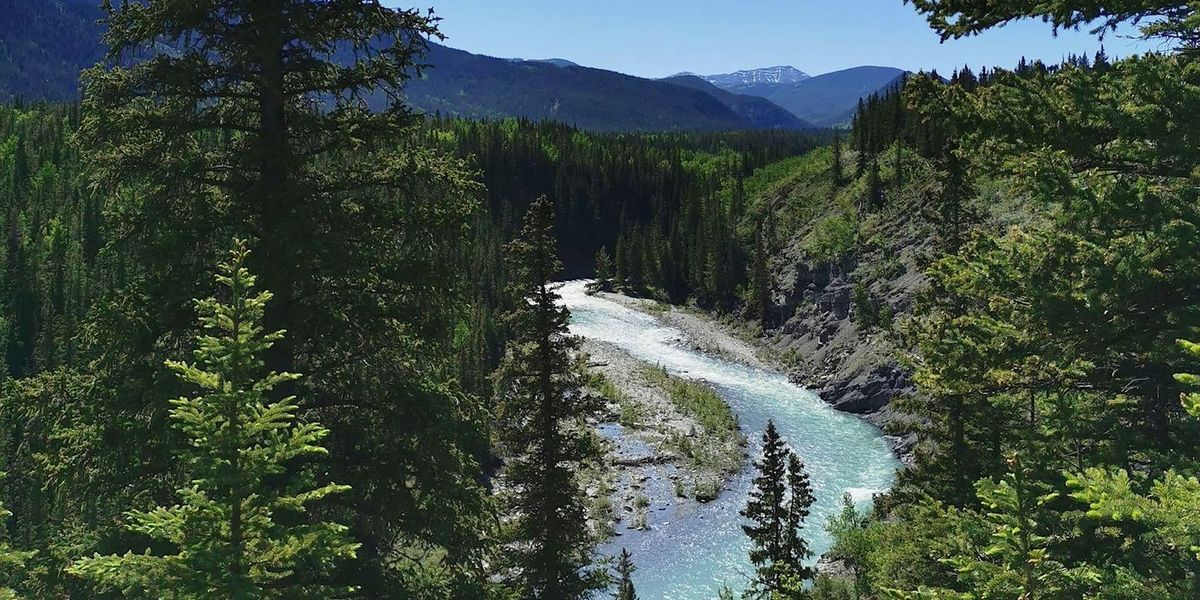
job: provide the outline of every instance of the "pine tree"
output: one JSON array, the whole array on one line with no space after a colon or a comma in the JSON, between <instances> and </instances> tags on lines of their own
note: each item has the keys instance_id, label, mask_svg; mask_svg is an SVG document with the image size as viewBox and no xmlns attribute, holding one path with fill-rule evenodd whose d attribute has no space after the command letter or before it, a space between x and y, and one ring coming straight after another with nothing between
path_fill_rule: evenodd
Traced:
<instances>
[{"instance_id":1,"label":"pine tree","mask_svg":"<svg viewBox=\"0 0 1200 600\"><path fill-rule=\"evenodd\" d=\"M834 187L840 187L844 181L844 172L842 152L841 136L840 133L835 135L832 153L831 175Z\"/></svg>"},{"instance_id":2,"label":"pine tree","mask_svg":"<svg viewBox=\"0 0 1200 600\"><path fill-rule=\"evenodd\" d=\"M984 3L973 0L913 0L914 7L925 15L932 28L940 34L943 40L965 37L1021 19L1039 19L1050 24L1057 30L1087 26L1099 31L1117 29L1120 25L1131 22L1141 27L1142 36L1146 38L1158 37L1178 48L1181 53L1194 55L1200 47L1200 30L1196 25L1196 18L1200 11L1194 4L1183 0L1156 2L1110 0L1094 0L1086 3L1075 0L1050 0L1032 3L1021 0L1000 0Z\"/></svg>"},{"instance_id":3,"label":"pine tree","mask_svg":"<svg viewBox=\"0 0 1200 600\"><path fill-rule=\"evenodd\" d=\"M886 597L908 600L921 600L941 598L1015 598L1033 600L1093 597L1085 594L1082 587L1098 578L1089 567L1068 568L1050 553L1050 539L1041 533L1044 528L1040 521L1047 506L1060 495L1049 486L1032 478L1032 470L1025 467L1014 454L1007 458L1009 472L998 482L986 478L976 484L977 496L983 510L981 520L989 535L988 542L983 548L967 550L943 561L953 567L960 584L978 594L964 596L950 589L923 589L913 592L885 590Z\"/></svg>"},{"instance_id":4,"label":"pine tree","mask_svg":"<svg viewBox=\"0 0 1200 600\"><path fill-rule=\"evenodd\" d=\"M589 290L594 292L599 291L609 292L614 290L613 279L613 270L612 261L606 247L602 247L597 252L595 258L595 279L589 287Z\"/></svg>"},{"instance_id":5,"label":"pine tree","mask_svg":"<svg viewBox=\"0 0 1200 600\"><path fill-rule=\"evenodd\" d=\"M868 139L868 127L866 105L861 97L857 103L856 114L854 121L854 136L856 155L856 177L861 177L866 171L869 152Z\"/></svg>"},{"instance_id":6,"label":"pine tree","mask_svg":"<svg viewBox=\"0 0 1200 600\"><path fill-rule=\"evenodd\" d=\"M754 597L800 597L816 572L803 563L811 556L807 542L801 534L814 500L810 481L802 462L779 435L773 421L769 421L762 438L763 446L762 456L754 465L758 472L746 508L740 513L752 522L742 527L751 539L750 559L757 569L748 594Z\"/></svg>"},{"instance_id":7,"label":"pine tree","mask_svg":"<svg viewBox=\"0 0 1200 600\"><path fill-rule=\"evenodd\" d=\"M626 267L628 275L628 288L631 293L639 295L645 292L645 260L644 255L646 250L644 231L639 227L635 227L628 238L628 244L626 259Z\"/></svg>"},{"instance_id":8,"label":"pine tree","mask_svg":"<svg viewBox=\"0 0 1200 600\"><path fill-rule=\"evenodd\" d=\"M170 544L177 552L163 555L147 552L79 559L69 571L104 588L164 598L195 599L331 598L348 596L353 589L325 583L338 562L355 557L356 548L343 525L318 520L308 513L312 505L349 488L335 484L317 485L315 470L301 465L327 453L320 443L329 431L315 423L297 423L295 398L270 399L274 390L299 375L276 372L262 373L265 354L284 332L264 333L261 323L271 292L254 293L255 279L246 268L249 251L238 241L215 278L230 294L226 303L213 298L196 302L207 335L197 338L196 364L168 361L168 366L181 380L199 387L201 394L172 400L171 419L189 441L181 451L191 484L179 491L180 505L128 512L129 530Z\"/></svg>"},{"instance_id":9,"label":"pine tree","mask_svg":"<svg viewBox=\"0 0 1200 600\"><path fill-rule=\"evenodd\" d=\"M802 563L813 555L808 548L807 542L801 534L812 505L815 501L810 480L802 462L794 452L789 452L787 472L788 491L786 532L788 561L794 578L801 581L811 580L815 575L815 571Z\"/></svg>"},{"instance_id":10,"label":"pine tree","mask_svg":"<svg viewBox=\"0 0 1200 600\"><path fill-rule=\"evenodd\" d=\"M865 212L873 212L881 208L884 202L883 189L878 161L872 160L868 177L866 205Z\"/></svg>"},{"instance_id":11,"label":"pine tree","mask_svg":"<svg viewBox=\"0 0 1200 600\"><path fill-rule=\"evenodd\" d=\"M502 475L507 513L514 516L509 528L511 576L520 594L526 598L565 600L583 598L604 585L603 573L593 568L592 540L586 525L582 493L573 470L594 454L582 420L591 407L582 391L583 377L573 355L579 342L568 334L569 311L560 305L551 280L562 269L555 248L553 204L543 196L530 206L519 237L507 246L509 264L513 272L512 297L520 299L506 318L511 334L508 353L497 376L499 450L508 459Z\"/></svg>"},{"instance_id":12,"label":"pine tree","mask_svg":"<svg viewBox=\"0 0 1200 600\"><path fill-rule=\"evenodd\" d=\"M615 570L617 575L617 590L614 596L615 600L637 600L637 596L632 579L632 575L636 568L633 563L631 555L628 550L623 548L618 560Z\"/></svg>"},{"instance_id":13,"label":"pine tree","mask_svg":"<svg viewBox=\"0 0 1200 600\"><path fill-rule=\"evenodd\" d=\"M740 513L752 523L741 527L753 544L748 557L755 566L752 588L757 595L766 595L781 588L786 570L786 561L789 555L787 531L789 514L785 504L787 497L787 473L788 451L773 422L769 421L762 438L763 447L761 458L754 463L757 472L747 505Z\"/></svg>"},{"instance_id":14,"label":"pine tree","mask_svg":"<svg viewBox=\"0 0 1200 600\"><path fill-rule=\"evenodd\" d=\"M31 551L17 551L8 540L7 527L2 524L13 516L0 502L0 600L20 600L20 597L15 590L5 587L4 582L12 581L20 575L27 561L34 556L35 552ZM5 473L0 473L0 481L5 477Z\"/></svg>"},{"instance_id":15,"label":"pine tree","mask_svg":"<svg viewBox=\"0 0 1200 600\"><path fill-rule=\"evenodd\" d=\"M1180 373L1174 375L1175 380L1190 389L1181 393L1180 398L1186 412L1193 417L1200 418L1200 390L1200 375L1192 373ZM1200 363L1200 343L1184 340L1178 340L1177 342L1182 350L1191 358Z\"/></svg>"},{"instance_id":16,"label":"pine tree","mask_svg":"<svg viewBox=\"0 0 1200 600\"><path fill-rule=\"evenodd\" d=\"M770 326L771 299L770 294L770 276L768 264L769 251L768 247L767 234L765 230L764 219L760 219L759 224L755 232L755 241L750 280L752 287L751 303L752 315L764 331ZM771 219L770 215L766 219Z\"/></svg>"},{"instance_id":17,"label":"pine tree","mask_svg":"<svg viewBox=\"0 0 1200 600\"><path fill-rule=\"evenodd\" d=\"M630 260L629 255L629 239L623 230L617 240L615 262L615 275L614 288L618 290L626 290L629 285Z\"/></svg>"},{"instance_id":18,"label":"pine tree","mask_svg":"<svg viewBox=\"0 0 1200 600\"><path fill-rule=\"evenodd\" d=\"M944 171L941 175L941 192L925 211L925 216L934 226L934 241L940 251L952 255L961 249L971 228L979 222L979 218L971 208L969 202L973 192L962 160L958 155L957 148L949 147L943 150Z\"/></svg>"},{"instance_id":19,"label":"pine tree","mask_svg":"<svg viewBox=\"0 0 1200 600\"><path fill-rule=\"evenodd\" d=\"M122 392L100 411L112 424L149 423L151 429L109 445L116 461L137 452L161 452L163 414L146 414L157 406L156 381L141 365L161 362L167 349L185 343L190 324L182 305L204 293L209 255L233 234L254 242L249 266L276 296L263 315L265 329L289 331L263 357L271 370L311 372L305 386L303 411L334 431L327 441L333 478L353 488L332 501L347 513L364 548L356 565L375 594L392 593L413 561L399 550L409 544L446 549L448 571L477 565L487 506L475 459L486 445L478 399L463 395L453 381L451 333L464 303L463 280L447 264L475 210L479 186L461 160L417 143L419 118L407 106L401 86L418 72L430 39L438 39L437 19L425 11L387 8L377 0L151 0L105 3L106 63L85 72L84 118L79 133L95 189L112 191L105 201L111 229L130 233L122 239L121 265L130 274L114 297L147 298L136 311L106 307L97 352L105 356L104 381L122 381ZM158 481L165 464L149 460L112 485L133 494Z\"/></svg>"}]
</instances>

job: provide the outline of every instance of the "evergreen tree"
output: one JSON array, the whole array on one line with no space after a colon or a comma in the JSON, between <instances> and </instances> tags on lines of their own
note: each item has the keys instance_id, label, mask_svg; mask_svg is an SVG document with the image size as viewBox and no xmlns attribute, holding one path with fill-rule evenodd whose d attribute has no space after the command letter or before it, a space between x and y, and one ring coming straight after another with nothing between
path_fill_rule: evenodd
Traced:
<instances>
[{"instance_id":1,"label":"evergreen tree","mask_svg":"<svg viewBox=\"0 0 1200 600\"><path fill-rule=\"evenodd\" d=\"M1141 543L1162 549L1174 564L1187 565L1190 591L1193 596L1200 593L1200 571L1195 567L1200 561L1200 481L1195 474L1200 470L1193 464L1190 469L1191 475L1173 468L1150 483L1146 494L1139 491L1147 487L1126 470L1109 471L1101 468L1091 468L1068 479L1074 498L1088 504L1090 517L1116 523L1132 524L1146 530L1140 537ZM1175 379L1186 387L1180 398L1186 413L1194 419L1200 419L1200 392L1200 376L1188 373L1175 374ZM1200 363L1200 344L1185 340L1178 340L1178 344L1191 360Z\"/></svg>"},{"instance_id":2,"label":"evergreen tree","mask_svg":"<svg viewBox=\"0 0 1200 600\"><path fill-rule=\"evenodd\" d=\"M861 177L866 171L870 151L868 138L867 115L866 103L860 97L856 109L856 115L854 121L854 136L856 155L856 166L855 177Z\"/></svg>"},{"instance_id":3,"label":"evergreen tree","mask_svg":"<svg viewBox=\"0 0 1200 600\"><path fill-rule=\"evenodd\" d=\"M618 560L615 570L617 575L617 590L614 596L615 600L637 600L637 596L632 579L632 575L636 568L632 561L632 557L628 550L623 548Z\"/></svg>"},{"instance_id":4,"label":"evergreen tree","mask_svg":"<svg viewBox=\"0 0 1200 600\"><path fill-rule=\"evenodd\" d=\"M182 451L191 485L179 491L180 505L127 513L131 530L169 544L177 550L172 554L134 553L81 559L72 566L70 572L126 594L185 599L333 598L350 595L352 588L327 583L338 562L354 557L358 545L350 541L346 526L318 520L309 513L315 503L349 488L335 484L317 485L315 470L302 464L327 453L320 444L329 432L317 423L297 423L295 397L272 399L273 391L299 376L284 372L262 373L265 354L284 332L264 333L261 324L271 292L254 293L255 277L245 268L249 254L239 241L219 270L216 280L229 291L225 303L214 298L196 302L207 335L197 339L196 363L167 362L179 378L203 390L199 395L172 400L171 419L189 441Z\"/></svg>"},{"instance_id":5,"label":"evergreen tree","mask_svg":"<svg viewBox=\"0 0 1200 600\"><path fill-rule=\"evenodd\" d=\"M1042 521L1047 505L1059 497L1048 486L1033 479L1031 470L1023 466L1016 455L1007 458L1011 470L998 482L988 479L978 481L976 488L982 511L980 520L988 535L986 546L979 549L969 548L943 561L953 567L960 584L970 592L964 595L955 590L923 588L914 592L885 589L885 597L907 600L929 600L957 598L967 598L983 600L1013 598L1036 600L1094 597L1084 591L1097 580L1096 574L1087 567L1070 569L1050 554L1050 539L1043 535L1044 527Z\"/></svg>"},{"instance_id":6,"label":"evergreen tree","mask_svg":"<svg viewBox=\"0 0 1200 600\"><path fill-rule=\"evenodd\" d=\"M616 248L614 289L625 290L628 288L630 275L629 240L628 236L623 232L618 238Z\"/></svg>"},{"instance_id":7,"label":"evergreen tree","mask_svg":"<svg viewBox=\"0 0 1200 600\"><path fill-rule=\"evenodd\" d=\"M870 168L867 186L867 195L864 213L875 211L882 208L884 199L883 192L883 187L880 175L878 160L872 160Z\"/></svg>"},{"instance_id":8,"label":"evergreen tree","mask_svg":"<svg viewBox=\"0 0 1200 600\"><path fill-rule=\"evenodd\" d=\"M302 394L304 417L319 420L333 431L327 441L332 476L352 489L334 499L364 546L356 563L368 595L394 595L412 568L459 574L478 565L486 503L475 458L486 447L479 402L458 390L451 338L464 301L463 282L449 264L472 215L480 188L462 161L417 143L419 117L408 109L401 86L417 72L430 39L440 36L431 13L383 7L378 0L149 0L142 2L105 2L106 63L85 72L84 115L79 135L94 189L109 191L105 203L112 230L122 231L120 260L128 275L96 318L105 323L91 344L104 385L121 388L105 395L104 419L115 429L133 423L150 424L98 450L113 453L113 462L138 452L165 455L165 418L157 401L166 391L146 364L160 364L167 350L184 343L190 326L185 308L192 297L202 296L209 257L233 234L254 242L250 266L275 297L264 313L264 328L289 331L263 357L271 370L308 372L312 377L282 386ZM167 461L149 461L129 469L110 483L118 493L165 492L170 486ZM408 546L439 549L446 560L411 560ZM135 308L122 298L145 298Z\"/></svg>"},{"instance_id":9,"label":"evergreen tree","mask_svg":"<svg viewBox=\"0 0 1200 600\"><path fill-rule=\"evenodd\" d=\"M751 314L763 330L767 330L770 324L770 314L772 303L770 293L770 276L768 263L769 255L767 236L764 223L761 219L755 231L755 241L754 252L751 265L752 272L750 278L752 288L751 301ZM772 217L768 213L767 220Z\"/></svg>"},{"instance_id":10,"label":"evergreen tree","mask_svg":"<svg viewBox=\"0 0 1200 600\"><path fill-rule=\"evenodd\" d=\"M613 291L613 269L610 257L606 247L602 247L597 252L595 259L595 281L589 286L592 291Z\"/></svg>"},{"instance_id":11,"label":"evergreen tree","mask_svg":"<svg viewBox=\"0 0 1200 600\"><path fill-rule=\"evenodd\" d=\"M520 234L506 249L513 274L512 295L519 300L506 319L511 332L509 350L497 376L499 450L508 459L502 475L506 507L513 520L509 525L511 578L522 597L552 600L584 598L605 584L602 572L593 568L592 539L586 525L582 491L574 474L578 465L594 455L582 420L592 408L582 390L583 376L573 354L579 342L568 334L569 311L560 305L551 279L562 269L555 248L553 204L543 196L531 205Z\"/></svg>"},{"instance_id":12,"label":"evergreen tree","mask_svg":"<svg viewBox=\"0 0 1200 600\"><path fill-rule=\"evenodd\" d=\"M802 581L812 580L816 572L810 567L803 565L803 561L811 557L807 542L801 534L812 505L815 501L809 476L802 462L794 452L789 452L787 471L788 492L786 532L788 561L792 569L792 574L795 579Z\"/></svg>"},{"instance_id":13,"label":"evergreen tree","mask_svg":"<svg viewBox=\"0 0 1200 600\"><path fill-rule=\"evenodd\" d=\"M1181 392L1181 401L1186 412L1193 417L1200 418L1200 375L1189 373L1180 373L1174 375L1175 380L1190 389ZM1200 343L1184 340L1177 340L1179 345L1189 358L1200 364Z\"/></svg>"},{"instance_id":14,"label":"evergreen tree","mask_svg":"<svg viewBox=\"0 0 1200 600\"><path fill-rule=\"evenodd\" d=\"M11 582L19 578L26 563L35 553L31 551L19 551L14 548L8 539L7 527L2 524L13 516L0 502L0 600L20 600L21 596L14 590L5 586L5 582ZM5 473L0 473L0 481L5 477Z\"/></svg>"},{"instance_id":15,"label":"evergreen tree","mask_svg":"<svg viewBox=\"0 0 1200 600\"><path fill-rule=\"evenodd\" d=\"M1123 23L1130 22L1140 25L1144 36L1161 38L1174 44L1184 52L1195 53L1200 46L1200 28L1195 24L1200 10L1194 3L1182 0L1160 2L1136 0L1050 0L1043 2L1026 2L1022 0L1002 0L985 4L971 0L913 0L914 7L926 15L930 26L941 35L943 40L970 36L1018 19L1041 19L1051 24L1056 30L1090 26L1097 31L1114 30Z\"/></svg>"},{"instance_id":16,"label":"evergreen tree","mask_svg":"<svg viewBox=\"0 0 1200 600\"><path fill-rule=\"evenodd\" d=\"M840 187L844 182L844 173L842 152L841 137L840 133L835 135L832 153L832 162L831 171L833 186Z\"/></svg>"},{"instance_id":17,"label":"evergreen tree","mask_svg":"<svg viewBox=\"0 0 1200 600\"><path fill-rule=\"evenodd\" d=\"M756 566L751 588L756 596L767 596L782 589L789 565L788 560L790 556L789 513L787 505L787 473L789 452L772 421L769 421L762 438L763 447L761 458L754 463L757 472L747 505L739 514L750 520L750 524L743 524L742 529L751 540L750 560Z\"/></svg>"},{"instance_id":18,"label":"evergreen tree","mask_svg":"<svg viewBox=\"0 0 1200 600\"><path fill-rule=\"evenodd\" d=\"M626 266L628 279L627 287L632 294L644 294L646 285L645 278L646 273L644 268L645 262L644 254L646 250L644 230L635 227L628 238L628 245L626 257Z\"/></svg>"}]
</instances>

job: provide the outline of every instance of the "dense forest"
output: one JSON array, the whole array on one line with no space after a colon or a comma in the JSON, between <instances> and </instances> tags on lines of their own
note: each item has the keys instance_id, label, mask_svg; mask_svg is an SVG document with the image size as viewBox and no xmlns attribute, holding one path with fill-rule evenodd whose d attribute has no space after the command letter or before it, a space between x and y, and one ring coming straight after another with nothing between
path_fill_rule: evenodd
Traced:
<instances>
[{"instance_id":1,"label":"dense forest","mask_svg":"<svg viewBox=\"0 0 1200 600\"><path fill-rule=\"evenodd\" d=\"M579 474L598 452L585 424L598 400L552 281L594 275L595 287L734 317L770 340L798 310L835 310L809 298L792 302L780 283L798 262L824 280L851 278L853 320L887 342L911 383L891 433L915 435L914 462L868 512L847 507L828 524L806 522L814 493L800 458L768 427L745 516L755 570L748 595L769 598L1200 598L1200 394L1200 230L1200 11L1193 3L912 1L943 38L977 35L1017 18L1041 18L1060 28L1138 26L1163 51L1114 61L1104 56L909 77L860 103L848 131L598 134L555 123L425 118L404 105L402 89L438 32L436 17L423 11L382 9L373 2L216 2L194 11L189 0L123 3L108 13L107 58L84 75L82 103L0 105L0 204L8 221L0 277L0 335L6 368L0 399L0 598L541 598L636 597L627 553L610 569L593 549L602 536L587 523ZM825 525L834 533L839 574L818 573L802 532ZM888 302L886 282L912 269L921 285L912 304ZM176 40L171 53L150 52L163 36Z\"/></svg>"},{"instance_id":2,"label":"dense forest","mask_svg":"<svg viewBox=\"0 0 1200 600\"><path fill-rule=\"evenodd\" d=\"M833 553L849 563L855 578L842 597L955 598L1185 598L1200 592L1197 457L1198 424L1193 395L1196 329L1200 271L1196 262L1198 213L1196 176L1197 86L1195 7L1179 3L1160 10L1137 3L1001 3L987 10L972 2L915 1L945 38L976 34L1014 18L1041 17L1060 27L1120 25L1139 21L1145 38L1179 45L1176 51L1111 61L1103 53L1050 67L1024 61L1015 69L956 73L948 86L931 77L913 78L902 91L874 98L859 108L852 141L860 169L873 170L887 155L914 152L937 169L925 206L935 249L926 272L929 284L910 316L894 328L917 391L902 405L920 418L917 462L869 515L848 511L832 524L839 539Z\"/></svg>"}]
</instances>

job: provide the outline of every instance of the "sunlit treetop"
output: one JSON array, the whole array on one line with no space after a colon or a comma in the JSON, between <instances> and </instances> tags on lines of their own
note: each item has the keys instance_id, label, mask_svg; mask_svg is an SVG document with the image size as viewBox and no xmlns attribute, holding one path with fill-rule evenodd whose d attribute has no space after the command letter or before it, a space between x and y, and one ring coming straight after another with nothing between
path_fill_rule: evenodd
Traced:
<instances>
[{"instance_id":1,"label":"sunlit treetop","mask_svg":"<svg viewBox=\"0 0 1200 600\"><path fill-rule=\"evenodd\" d=\"M1165 1L1161 0L907 0L926 16L932 28L940 34L943 40L962 38L1021 19L1039 19L1052 25L1056 30L1086 27L1097 33L1115 30L1122 24L1133 24L1139 26L1144 37L1165 40L1173 43L1183 50L1194 50L1200 47L1200 2Z\"/></svg>"}]
</instances>

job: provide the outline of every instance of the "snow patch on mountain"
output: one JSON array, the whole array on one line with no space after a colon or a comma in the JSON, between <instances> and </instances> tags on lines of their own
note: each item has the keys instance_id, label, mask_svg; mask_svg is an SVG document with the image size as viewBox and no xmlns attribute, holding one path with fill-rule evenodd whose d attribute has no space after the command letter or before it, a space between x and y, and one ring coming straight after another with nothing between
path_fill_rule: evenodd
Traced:
<instances>
[{"instance_id":1,"label":"snow patch on mountain","mask_svg":"<svg viewBox=\"0 0 1200 600\"><path fill-rule=\"evenodd\" d=\"M811 78L808 74L792 66L775 66L764 68L742 70L731 73L701 76L702 78L719 87L730 89L737 87L743 87L761 85L781 85L799 82Z\"/></svg>"}]
</instances>

